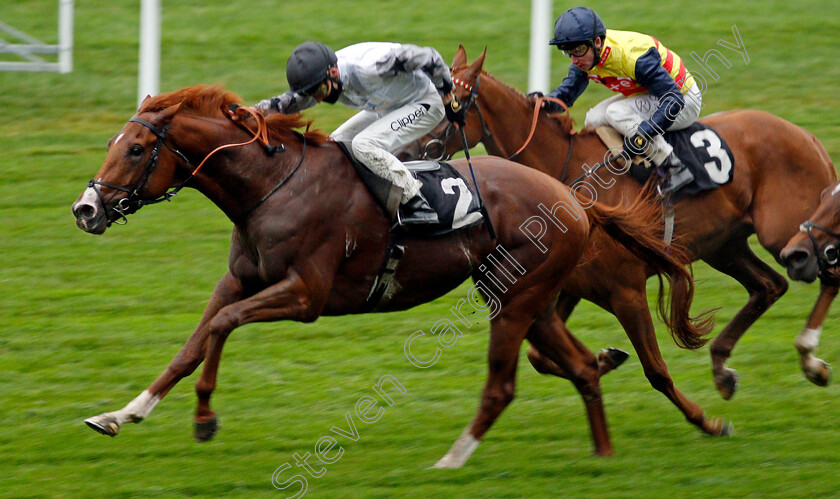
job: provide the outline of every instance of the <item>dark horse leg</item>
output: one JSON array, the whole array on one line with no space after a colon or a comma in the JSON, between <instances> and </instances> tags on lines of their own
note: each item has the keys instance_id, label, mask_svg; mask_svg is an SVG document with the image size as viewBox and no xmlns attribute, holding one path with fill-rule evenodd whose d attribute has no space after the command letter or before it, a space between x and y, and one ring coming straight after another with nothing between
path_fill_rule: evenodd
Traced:
<instances>
[{"instance_id":1,"label":"dark horse leg","mask_svg":"<svg viewBox=\"0 0 840 499\"><path fill-rule=\"evenodd\" d=\"M734 346L747 329L774 303L785 293L788 287L786 279L757 257L750 248L746 238L739 237L733 240L714 256L703 260L719 271L732 277L744 286L749 294L749 299L717 336L711 345L712 366L715 384L723 398L727 400L733 396L738 384L738 377L733 369L726 367L726 361L730 356Z\"/></svg>"},{"instance_id":2,"label":"dark horse leg","mask_svg":"<svg viewBox=\"0 0 840 499\"><path fill-rule=\"evenodd\" d=\"M589 419L591 432L595 447L595 454L601 456L613 455L609 438L599 382L600 377L599 364L595 357L577 338L573 336L553 309L532 324L527 337L535 348L565 372L584 400Z\"/></svg>"},{"instance_id":3,"label":"dark horse leg","mask_svg":"<svg viewBox=\"0 0 840 499\"><path fill-rule=\"evenodd\" d=\"M223 347L228 336L235 329L243 325L254 322L266 322L284 319L304 321L314 320L319 314L312 314L313 308L303 279L293 275L245 299L224 307L206 326L208 333L206 348L206 361L200 377L196 384L198 403L195 419L196 423L195 434L196 441L203 442L210 440L215 434L217 429L217 414L210 409L210 398L216 386L217 373Z\"/></svg>"},{"instance_id":4,"label":"dark horse leg","mask_svg":"<svg viewBox=\"0 0 840 499\"><path fill-rule=\"evenodd\" d=\"M205 348L208 332L206 325L225 306L241 299L243 291L238 280L228 273L218 282L204 312L200 322L186 343L160 376L140 395L121 410L96 416L85 420L86 424L95 430L105 435L114 436L118 433L121 425L127 422L137 423L143 420L166 394L183 378L190 375L201 363L205 356Z\"/></svg>"},{"instance_id":5,"label":"dark horse leg","mask_svg":"<svg viewBox=\"0 0 840 499\"><path fill-rule=\"evenodd\" d=\"M544 355L543 355L531 344L527 353L530 362L536 371L542 374L550 374L567 379L571 379L570 375L565 372L561 367ZM627 358L628 354L622 350L614 348L602 349L597 356L599 369L599 374L603 375L619 367ZM569 294L564 291L561 293L557 303L556 309L561 320L565 324L575 307L581 301L580 297Z\"/></svg>"}]
</instances>

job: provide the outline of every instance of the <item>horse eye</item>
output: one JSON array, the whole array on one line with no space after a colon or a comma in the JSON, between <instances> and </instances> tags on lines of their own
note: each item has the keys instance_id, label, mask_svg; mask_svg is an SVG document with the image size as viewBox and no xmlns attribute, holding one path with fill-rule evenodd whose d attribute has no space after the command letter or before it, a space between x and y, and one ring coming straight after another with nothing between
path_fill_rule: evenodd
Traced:
<instances>
[{"instance_id":1,"label":"horse eye","mask_svg":"<svg viewBox=\"0 0 840 499\"><path fill-rule=\"evenodd\" d=\"M133 156L138 156L142 155L143 151L143 147L137 144L131 146L129 150L129 154Z\"/></svg>"}]
</instances>

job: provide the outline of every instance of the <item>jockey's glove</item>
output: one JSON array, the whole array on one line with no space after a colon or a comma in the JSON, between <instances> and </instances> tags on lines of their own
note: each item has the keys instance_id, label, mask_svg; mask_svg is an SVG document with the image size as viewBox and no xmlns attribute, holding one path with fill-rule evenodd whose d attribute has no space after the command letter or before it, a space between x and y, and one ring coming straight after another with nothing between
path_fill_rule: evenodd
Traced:
<instances>
[{"instance_id":1,"label":"jockey's glove","mask_svg":"<svg viewBox=\"0 0 840 499\"><path fill-rule=\"evenodd\" d=\"M466 110L457 98L453 97L449 104L445 105L445 113L447 118L451 123L456 123L463 128L466 124Z\"/></svg>"},{"instance_id":2,"label":"jockey's glove","mask_svg":"<svg viewBox=\"0 0 840 499\"><path fill-rule=\"evenodd\" d=\"M650 141L647 135L640 133L624 136L622 156L629 156L630 158L643 155L647 152Z\"/></svg>"}]
</instances>

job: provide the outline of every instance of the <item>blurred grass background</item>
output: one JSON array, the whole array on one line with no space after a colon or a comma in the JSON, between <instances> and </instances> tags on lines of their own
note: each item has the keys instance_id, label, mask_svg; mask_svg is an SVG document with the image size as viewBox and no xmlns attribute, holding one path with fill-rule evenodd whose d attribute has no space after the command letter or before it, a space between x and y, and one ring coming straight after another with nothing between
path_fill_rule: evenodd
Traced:
<instances>
[{"instance_id":1,"label":"blurred grass background","mask_svg":"<svg viewBox=\"0 0 840 499\"><path fill-rule=\"evenodd\" d=\"M404 313L322 319L311 325L287 323L249 325L234 333L227 345L214 400L223 427L215 440L202 446L192 442L193 376L175 388L145 423L126 426L117 439L107 439L84 427L83 418L124 406L158 375L194 328L215 282L225 271L231 223L208 200L189 190L172 203L145 209L99 238L76 229L68 207L102 163L107 142L136 110L139 2L76 2L73 73L0 73L0 286L4 292L0 305L0 496L27 497L290 495L272 488L271 473L297 453L309 452L332 425L345 427L344 415L386 373L398 379L407 390L375 425L358 424L358 442L340 441L346 452L321 478L309 478L308 497L807 497L840 495L835 476L838 465L837 387L817 388L803 379L792 343L817 295L817 287L797 283L743 338L729 363L741 374L741 387L732 401L722 402L712 384L708 353L678 350L660 327L659 340L677 386L711 413L734 421L737 435L728 439L705 438L689 426L665 398L650 388L635 357L602 381L616 457L594 459L581 401L569 383L537 375L522 356L517 396L463 470L428 471L474 415L486 370L487 321L480 321L428 371L407 363L402 344L411 333L445 317L466 286L432 303ZM163 3L161 92L199 83L222 83L249 104L285 91L285 58L299 42L315 38L337 48L361 41L382 40L435 46L448 62L461 42L472 60L487 45L485 70L526 92L530 2L461 3L348 0L341 2L194 0ZM733 66L712 62L720 78L706 91L704 114L735 108L762 108L807 128L822 141L836 162L840 156L837 46L840 20L831 1L666 3L643 0L629 4L589 2L610 27L651 33L682 56L694 71L689 53L718 49ZM2 0L0 20L52 44L56 42L56 0ZM695 311L719 306L717 331L748 298L737 283L698 263ZM594 350L609 345L632 350L615 318L584 302L569 321L570 329ZM321 129L332 130L354 111L324 104L306 112ZM829 315L819 356L836 364L840 353L836 315ZM572 110L579 124L590 106L611 94L592 85ZM715 44L720 39L733 43L732 26L737 26L751 61ZM552 85L562 80L569 60L552 54ZM554 2L554 16L574 4Z\"/></svg>"}]
</instances>

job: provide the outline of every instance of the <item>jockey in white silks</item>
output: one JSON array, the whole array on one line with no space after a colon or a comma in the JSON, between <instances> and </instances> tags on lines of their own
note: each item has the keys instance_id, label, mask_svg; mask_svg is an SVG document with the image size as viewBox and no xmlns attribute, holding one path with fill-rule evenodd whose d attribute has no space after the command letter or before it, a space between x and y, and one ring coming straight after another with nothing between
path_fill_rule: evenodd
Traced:
<instances>
[{"instance_id":1,"label":"jockey in white silks","mask_svg":"<svg viewBox=\"0 0 840 499\"><path fill-rule=\"evenodd\" d=\"M406 215L416 222L437 222L437 216L420 192L421 184L392 153L428 133L442 120L444 113L455 123L464 124L464 110L452 92L453 85L448 67L436 49L412 45L380 42L369 42L352 45L335 52L324 44L309 41L297 47L287 61L286 74L290 89L281 95L260 101L255 107L264 113L297 113L322 101L329 103L339 102L360 111L330 134L333 140L350 143L353 154L374 173L392 182L403 189L401 203L406 209Z\"/></svg>"}]
</instances>

